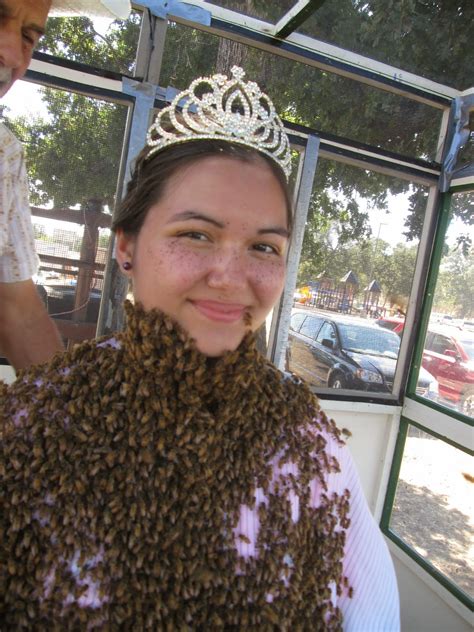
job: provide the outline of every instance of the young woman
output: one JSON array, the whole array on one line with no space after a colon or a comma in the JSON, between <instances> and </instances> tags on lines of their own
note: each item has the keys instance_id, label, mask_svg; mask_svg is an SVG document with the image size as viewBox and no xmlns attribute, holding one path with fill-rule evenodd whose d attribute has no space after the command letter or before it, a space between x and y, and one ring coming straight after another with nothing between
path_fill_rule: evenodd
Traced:
<instances>
[{"instance_id":1,"label":"young woman","mask_svg":"<svg viewBox=\"0 0 474 632\"><path fill-rule=\"evenodd\" d=\"M127 328L113 337L84 343L42 367L25 372L3 394L2 530L0 536L2 581L0 619L1 629L160 630L397 630L399 625L396 581L387 548L365 502L351 458L333 423L320 411L318 401L302 382L281 373L256 351L254 334L278 299L284 284L286 255L291 228L291 203L287 185L290 163L288 140L269 99L235 67L230 79L221 75L197 80L162 113L150 131L148 144L137 160L128 191L114 221L117 259L132 284L136 305L126 304Z\"/></svg>"}]
</instances>

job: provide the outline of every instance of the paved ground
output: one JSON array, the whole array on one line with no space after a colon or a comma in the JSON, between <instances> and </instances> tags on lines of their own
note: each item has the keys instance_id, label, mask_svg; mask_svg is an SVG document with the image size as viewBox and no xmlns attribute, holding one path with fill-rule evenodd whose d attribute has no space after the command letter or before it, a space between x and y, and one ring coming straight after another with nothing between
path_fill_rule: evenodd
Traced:
<instances>
[{"instance_id":1,"label":"paved ground","mask_svg":"<svg viewBox=\"0 0 474 632\"><path fill-rule=\"evenodd\" d=\"M431 438L426 434L413 429L418 436L408 436L391 522L391 526L404 540L472 597L474 596L474 502L474 484L465 479L464 473L474 477L474 461L469 455L437 439Z\"/></svg>"}]
</instances>

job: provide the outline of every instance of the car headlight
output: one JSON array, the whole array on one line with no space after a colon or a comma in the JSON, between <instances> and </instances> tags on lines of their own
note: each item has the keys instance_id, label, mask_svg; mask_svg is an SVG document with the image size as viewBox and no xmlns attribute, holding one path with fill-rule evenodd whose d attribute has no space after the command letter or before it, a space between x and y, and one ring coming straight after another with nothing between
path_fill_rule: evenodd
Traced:
<instances>
[{"instance_id":1,"label":"car headlight","mask_svg":"<svg viewBox=\"0 0 474 632\"><path fill-rule=\"evenodd\" d=\"M355 372L356 377L357 377L363 381L367 382L376 383L383 383L383 379L380 373L371 371L364 369L357 369Z\"/></svg>"}]
</instances>

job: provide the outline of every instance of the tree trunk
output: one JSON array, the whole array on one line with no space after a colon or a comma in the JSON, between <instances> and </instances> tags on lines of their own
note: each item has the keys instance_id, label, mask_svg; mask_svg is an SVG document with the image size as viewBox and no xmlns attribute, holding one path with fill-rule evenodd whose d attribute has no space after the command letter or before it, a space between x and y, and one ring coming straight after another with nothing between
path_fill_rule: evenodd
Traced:
<instances>
[{"instance_id":1,"label":"tree trunk","mask_svg":"<svg viewBox=\"0 0 474 632\"><path fill-rule=\"evenodd\" d=\"M247 55L247 46L241 44L232 40L221 38L219 42L216 65L216 71L223 74L230 75L230 69L235 65L240 66L244 68ZM234 5L232 9L243 14L248 14L253 0L244 0Z\"/></svg>"}]
</instances>

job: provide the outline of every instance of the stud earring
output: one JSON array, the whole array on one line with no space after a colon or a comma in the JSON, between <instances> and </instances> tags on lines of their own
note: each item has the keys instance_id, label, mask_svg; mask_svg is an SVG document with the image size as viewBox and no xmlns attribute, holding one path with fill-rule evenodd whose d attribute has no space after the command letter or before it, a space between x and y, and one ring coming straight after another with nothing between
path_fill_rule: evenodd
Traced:
<instances>
[{"instance_id":1,"label":"stud earring","mask_svg":"<svg viewBox=\"0 0 474 632\"><path fill-rule=\"evenodd\" d=\"M128 261L125 261L122 265L123 269L127 271L128 271L132 269L132 263Z\"/></svg>"}]
</instances>

